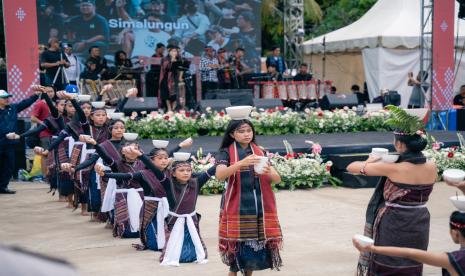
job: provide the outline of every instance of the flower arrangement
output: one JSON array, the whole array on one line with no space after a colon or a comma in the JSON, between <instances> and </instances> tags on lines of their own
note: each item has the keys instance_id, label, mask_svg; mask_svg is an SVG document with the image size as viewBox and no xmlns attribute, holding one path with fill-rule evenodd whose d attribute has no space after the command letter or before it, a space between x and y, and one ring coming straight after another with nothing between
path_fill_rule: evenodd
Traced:
<instances>
[{"instance_id":1,"label":"flower arrangement","mask_svg":"<svg viewBox=\"0 0 465 276\"><path fill-rule=\"evenodd\" d=\"M197 152L197 157L192 157L193 173L199 173L207 170L211 167L215 165L215 159L210 153L204 157L203 156L202 147ZM200 193L204 195L215 194L221 194L225 187L225 181L218 181L215 176L211 176L210 180L206 183L204 185L201 189Z\"/></svg>"},{"instance_id":2,"label":"flower arrangement","mask_svg":"<svg viewBox=\"0 0 465 276\"><path fill-rule=\"evenodd\" d=\"M429 136L429 145L427 149L423 151L423 152L428 159L432 160L436 163L438 170L438 179L442 179L442 173L447 169L454 168L458 169L465 170L465 142L463 137L459 132L457 135L459 138L460 146L455 146L446 148L442 148L443 143L436 141L433 136Z\"/></svg>"},{"instance_id":3,"label":"flower arrangement","mask_svg":"<svg viewBox=\"0 0 465 276\"><path fill-rule=\"evenodd\" d=\"M262 109L256 110L251 113L251 120L258 135L304 134L342 132L371 131L385 131L390 129L385 123L390 116L390 112L386 111L372 112L360 117L354 110L346 108L332 111L327 111L306 109L305 112L296 112L284 107L280 107L275 109ZM231 118L222 111L218 112L207 108L206 113L190 112L182 111L178 113L168 112L169 113L155 112L150 113L138 120L134 117L125 117L126 127L129 131L139 133L140 138L150 138L154 139L163 138L171 138L194 137L201 135L218 136L224 132Z\"/></svg>"}]
</instances>

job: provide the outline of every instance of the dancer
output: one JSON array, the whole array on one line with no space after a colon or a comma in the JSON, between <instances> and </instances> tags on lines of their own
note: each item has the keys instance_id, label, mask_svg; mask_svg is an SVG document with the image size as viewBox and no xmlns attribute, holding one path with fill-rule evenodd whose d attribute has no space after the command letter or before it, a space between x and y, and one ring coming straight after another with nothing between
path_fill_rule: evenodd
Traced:
<instances>
[{"instance_id":1,"label":"dancer","mask_svg":"<svg viewBox=\"0 0 465 276\"><path fill-rule=\"evenodd\" d=\"M268 162L260 173L254 172L254 165L259 163L264 154L255 141L255 133L252 123L247 119L251 109L244 109L239 115L230 114L233 120L229 124L224 135L218 156L216 156L217 164L216 178L220 181L227 180L227 187L223 195L220 213L219 238L219 248L222 260L230 269L229 275L236 275L239 271L246 275L252 275L253 270L278 269L282 266L282 262L279 251L282 245L282 235L277 213L275 198L272 189L272 184L280 183L281 177Z\"/></svg>"},{"instance_id":2,"label":"dancer","mask_svg":"<svg viewBox=\"0 0 465 276\"><path fill-rule=\"evenodd\" d=\"M406 247L427 250L429 238L430 216L426 205L437 176L437 168L434 162L428 161L422 153L427 144L423 130L424 124L422 120L408 114L402 109L392 106L386 106L394 115L386 123L395 129L394 136L394 146L400 157L396 163L390 163L376 162L381 159L372 155L364 162L357 161L350 164L347 168L350 173L383 177L377 186L368 206L366 217L365 231L364 235L374 239L376 246L393 246ZM393 258L382 255L366 253L361 255L358 266L358 275L422 275L423 265L417 261L403 258Z\"/></svg>"},{"instance_id":3,"label":"dancer","mask_svg":"<svg viewBox=\"0 0 465 276\"><path fill-rule=\"evenodd\" d=\"M441 253L431 252L414 248L397 247L389 246L376 246L374 245L362 246L354 237L353 242L354 245L362 254L367 253L388 256L394 258L404 258L414 260L417 262L444 268L441 274L447 276L452 275L465 276L465 214L458 211L456 211L451 214L449 223L450 227L450 235L455 244L460 244L460 249L456 251L447 253Z\"/></svg>"}]
</instances>

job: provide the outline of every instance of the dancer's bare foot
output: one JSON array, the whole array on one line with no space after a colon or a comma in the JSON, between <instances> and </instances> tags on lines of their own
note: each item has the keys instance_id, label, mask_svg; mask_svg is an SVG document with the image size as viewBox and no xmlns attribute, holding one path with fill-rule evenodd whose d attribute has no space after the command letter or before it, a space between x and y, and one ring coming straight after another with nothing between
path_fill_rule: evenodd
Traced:
<instances>
[{"instance_id":1,"label":"dancer's bare foot","mask_svg":"<svg viewBox=\"0 0 465 276\"><path fill-rule=\"evenodd\" d=\"M107 229L113 229L113 226L108 220L104 228Z\"/></svg>"},{"instance_id":2,"label":"dancer's bare foot","mask_svg":"<svg viewBox=\"0 0 465 276\"><path fill-rule=\"evenodd\" d=\"M81 215L84 216L90 216L90 213L86 211L81 211Z\"/></svg>"},{"instance_id":3,"label":"dancer's bare foot","mask_svg":"<svg viewBox=\"0 0 465 276\"><path fill-rule=\"evenodd\" d=\"M66 206L66 208L70 208L68 209L74 208L73 204L72 203L68 203Z\"/></svg>"},{"instance_id":4,"label":"dancer's bare foot","mask_svg":"<svg viewBox=\"0 0 465 276\"><path fill-rule=\"evenodd\" d=\"M60 194L58 201L61 202L67 202L67 198L65 196L61 196Z\"/></svg>"}]
</instances>

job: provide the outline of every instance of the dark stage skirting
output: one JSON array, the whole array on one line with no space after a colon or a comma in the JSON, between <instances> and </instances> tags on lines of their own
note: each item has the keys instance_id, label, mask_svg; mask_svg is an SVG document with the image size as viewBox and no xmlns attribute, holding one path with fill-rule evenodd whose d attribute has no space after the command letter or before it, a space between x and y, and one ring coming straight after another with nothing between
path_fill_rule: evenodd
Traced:
<instances>
[{"instance_id":1,"label":"dark stage skirting","mask_svg":"<svg viewBox=\"0 0 465 276\"><path fill-rule=\"evenodd\" d=\"M312 134L264 136L257 136L257 143L269 151L274 152L285 153L285 148L282 140L287 140L292 146L295 152L310 152L309 144L304 143L306 139L320 144L323 148L322 155L327 156L332 155L369 153L373 147L383 147L394 151L393 142L393 134L390 132L359 132L357 133L340 133L318 134ZM194 143L192 147L186 150L181 150L195 154L199 148L202 148L204 154L217 152L221 142L222 137L201 136L194 138ZM455 131L435 131L429 133L435 137L437 141L443 142L446 147L460 144ZM148 152L153 146L150 139L145 139L140 142L144 151ZM170 142L169 148L173 147L185 139L168 139ZM465 132L461 132L464 136Z\"/></svg>"}]
</instances>

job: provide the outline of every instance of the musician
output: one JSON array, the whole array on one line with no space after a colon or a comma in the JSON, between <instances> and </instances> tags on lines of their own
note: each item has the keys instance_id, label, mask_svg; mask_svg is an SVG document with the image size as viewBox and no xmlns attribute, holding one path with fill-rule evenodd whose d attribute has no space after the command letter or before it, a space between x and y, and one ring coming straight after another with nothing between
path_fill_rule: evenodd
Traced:
<instances>
[{"instance_id":1,"label":"musician","mask_svg":"<svg viewBox=\"0 0 465 276\"><path fill-rule=\"evenodd\" d=\"M182 64L180 52L180 47L173 45L168 45L168 56L163 59L162 62L160 76L160 84L161 98L162 102L166 105L168 111L173 111L176 109L179 95L181 95L183 91L182 90L185 86L183 78L183 72L180 67Z\"/></svg>"},{"instance_id":2,"label":"musician","mask_svg":"<svg viewBox=\"0 0 465 276\"><path fill-rule=\"evenodd\" d=\"M88 60L86 63L86 67L84 71L80 74L80 79L86 80L84 79L95 80L93 81L100 79L100 75L97 71L97 65L94 60Z\"/></svg>"},{"instance_id":3,"label":"musician","mask_svg":"<svg viewBox=\"0 0 465 276\"><path fill-rule=\"evenodd\" d=\"M266 62L267 69L272 63L276 67L278 72L281 74L283 74L286 70L286 65L284 60L283 57L280 56L280 51L281 51L279 46L274 46L272 50L273 50L273 54L272 55L267 57Z\"/></svg>"},{"instance_id":4,"label":"musician","mask_svg":"<svg viewBox=\"0 0 465 276\"><path fill-rule=\"evenodd\" d=\"M201 80L202 84L202 98L205 99L205 96L208 91L218 89L218 77L217 73L219 68L219 62L215 55L215 51L212 46L207 45L205 48L205 53L202 57L200 61Z\"/></svg>"},{"instance_id":5,"label":"musician","mask_svg":"<svg viewBox=\"0 0 465 276\"><path fill-rule=\"evenodd\" d=\"M219 48L221 49L218 49L217 57L219 64L219 69L217 73L218 79L218 84L220 89L230 89L231 87L231 77L233 68L231 66L226 57L226 50L223 48Z\"/></svg>"},{"instance_id":6,"label":"musician","mask_svg":"<svg viewBox=\"0 0 465 276\"><path fill-rule=\"evenodd\" d=\"M282 81L283 79L283 78L282 74L277 71L277 68L275 64L269 64L267 69L267 73L266 75L269 81L277 82L278 81Z\"/></svg>"},{"instance_id":7,"label":"musician","mask_svg":"<svg viewBox=\"0 0 465 276\"><path fill-rule=\"evenodd\" d=\"M90 55L87 61L92 61L96 66L97 75L98 74L99 74L103 75L108 68L107 61L104 57L101 56L101 52L99 47L97 46L93 46L89 48L89 53ZM89 62L86 62L86 63L87 64Z\"/></svg>"},{"instance_id":8,"label":"musician","mask_svg":"<svg viewBox=\"0 0 465 276\"><path fill-rule=\"evenodd\" d=\"M294 76L293 80L296 81L308 81L312 80L312 74L308 73L308 66L306 63L302 63L299 68L299 72Z\"/></svg>"},{"instance_id":9,"label":"musician","mask_svg":"<svg viewBox=\"0 0 465 276\"><path fill-rule=\"evenodd\" d=\"M129 71L133 66L131 60L127 58L127 55L125 51L120 50L115 53L114 58L114 63L117 70L117 74L116 78L120 80L130 80L134 79L134 75L132 74L122 72L125 71Z\"/></svg>"},{"instance_id":10,"label":"musician","mask_svg":"<svg viewBox=\"0 0 465 276\"><path fill-rule=\"evenodd\" d=\"M252 73L253 69L246 65L242 60L245 54L246 50L240 47L235 50L235 51L234 55L230 56L229 61L233 68L233 80L232 85L234 88L238 88L241 89L246 88L245 79L245 74Z\"/></svg>"}]
</instances>

